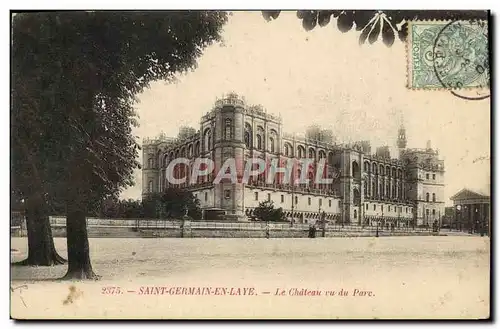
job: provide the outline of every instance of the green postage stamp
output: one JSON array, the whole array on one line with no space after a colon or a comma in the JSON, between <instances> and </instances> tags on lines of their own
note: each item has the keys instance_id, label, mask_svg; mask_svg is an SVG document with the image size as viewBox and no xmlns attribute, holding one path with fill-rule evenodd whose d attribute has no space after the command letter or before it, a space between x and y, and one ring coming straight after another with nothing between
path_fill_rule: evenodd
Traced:
<instances>
[{"instance_id":1,"label":"green postage stamp","mask_svg":"<svg viewBox=\"0 0 500 329\"><path fill-rule=\"evenodd\" d=\"M413 21L408 24L407 54L408 64L408 87L415 89L466 89L471 88L478 89L489 88L490 83L488 37L488 25L486 21Z\"/></svg>"}]
</instances>

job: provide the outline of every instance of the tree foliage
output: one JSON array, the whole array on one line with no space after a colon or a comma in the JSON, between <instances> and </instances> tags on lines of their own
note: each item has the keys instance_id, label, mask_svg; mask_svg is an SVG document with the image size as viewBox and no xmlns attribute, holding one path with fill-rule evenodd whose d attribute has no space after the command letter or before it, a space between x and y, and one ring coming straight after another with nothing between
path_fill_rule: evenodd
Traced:
<instances>
[{"instance_id":1,"label":"tree foliage","mask_svg":"<svg viewBox=\"0 0 500 329\"><path fill-rule=\"evenodd\" d=\"M63 203L67 213L69 268L81 272L70 257L82 257L78 262L88 262L88 243L84 224L86 215L96 210L105 197L116 196L127 186L133 185L133 171L140 166L137 160L139 146L132 133L132 127L138 123L134 107L135 96L155 80L171 81L176 74L195 67L196 61L205 47L221 39L220 32L227 18L225 13L200 11L134 12L75 12L18 13L12 20L12 119L13 187L24 198L30 198L35 193L40 201L38 207L46 205L48 196Z\"/></svg>"},{"instance_id":2,"label":"tree foliage","mask_svg":"<svg viewBox=\"0 0 500 329\"><path fill-rule=\"evenodd\" d=\"M129 200L120 200L115 197L108 198L102 203L101 208L98 214L99 217L110 218L140 218L144 217L143 210L143 206L140 200L127 199Z\"/></svg>"},{"instance_id":3,"label":"tree foliage","mask_svg":"<svg viewBox=\"0 0 500 329\"><path fill-rule=\"evenodd\" d=\"M273 202L271 201L262 201L264 202L260 202L258 207L254 209L254 216L263 221L284 221L285 219L285 215L282 208L281 207L276 209Z\"/></svg>"},{"instance_id":4,"label":"tree foliage","mask_svg":"<svg viewBox=\"0 0 500 329\"><path fill-rule=\"evenodd\" d=\"M22 141L31 146L31 151L47 188L53 181L59 186L58 195L86 200L92 206L96 195L99 200L104 195L117 194L125 187L133 184L133 170L140 166L136 160L139 147L130 130L137 122L133 107L135 96L156 79L171 81L175 74L195 67L196 61L206 46L220 39L221 26L226 22L226 14L217 12L185 11L181 12L54 12L17 14L13 21L13 69L14 117L16 141ZM68 193L67 185L74 185L73 193ZM30 168L21 168L20 173L30 173ZM16 164L30 163L21 159ZM22 152L14 152L23 158Z\"/></svg>"},{"instance_id":5,"label":"tree foliage","mask_svg":"<svg viewBox=\"0 0 500 329\"><path fill-rule=\"evenodd\" d=\"M195 220L201 220L201 211L200 202L193 194L193 193L184 189L176 188L167 188L164 192L151 194L143 200L142 204L144 217L147 218L182 218L185 214L187 208L188 216Z\"/></svg>"},{"instance_id":6,"label":"tree foliage","mask_svg":"<svg viewBox=\"0 0 500 329\"><path fill-rule=\"evenodd\" d=\"M318 26L323 27L327 26L335 18L337 23L332 23L342 32L348 32L354 28L360 32L359 40L360 44L364 44L367 40L371 44L378 40L381 34L382 40L387 46L391 46L397 36L401 41L405 41L407 37L407 22L413 20L487 20L488 16L487 11L469 10L450 10L446 11L428 10L310 10L306 11L302 10L297 12L297 17L302 21L302 25L305 30L309 31ZM263 17L268 21L276 19L280 16L280 11L262 11Z\"/></svg>"}]
</instances>

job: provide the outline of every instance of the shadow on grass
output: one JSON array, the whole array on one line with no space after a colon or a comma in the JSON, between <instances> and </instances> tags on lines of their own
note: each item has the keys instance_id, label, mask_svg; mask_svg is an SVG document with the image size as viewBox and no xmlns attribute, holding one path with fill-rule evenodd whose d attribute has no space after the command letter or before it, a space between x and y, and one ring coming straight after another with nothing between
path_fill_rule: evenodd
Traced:
<instances>
[{"instance_id":1,"label":"shadow on grass","mask_svg":"<svg viewBox=\"0 0 500 329\"><path fill-rule=\"evenodd\" d=\"M19 262L11 263L10 282L28 283L43 282L65 282L84 281L88 282L101 280L102 276L91 273L91 275L84 275L80 273L75 273L67 274L67 264L61 264L49 266L20 265ZM12 271L14 268L19 269L27 269L23 271ZM46 277L50 275L57 275L57 277ZM53 269L57 273L50 273Z\"/></svg>"},{"instance_id":2,"label":"shadow on grass","mask_svg":"<svg viewBox=\"0 0 500 329\"><path fill-rule=\"evenodd\" d=\"M27 279L20 278L11 278L10 282L13 283L27 284L28 283L48 282L57 283L79 282L83 282L100 281L102 277L103 276L96 275L96 278L92 279L80 279L68 278L64 276L63 277L55 278L25 278Z\"/></svg>"}]
</instances>

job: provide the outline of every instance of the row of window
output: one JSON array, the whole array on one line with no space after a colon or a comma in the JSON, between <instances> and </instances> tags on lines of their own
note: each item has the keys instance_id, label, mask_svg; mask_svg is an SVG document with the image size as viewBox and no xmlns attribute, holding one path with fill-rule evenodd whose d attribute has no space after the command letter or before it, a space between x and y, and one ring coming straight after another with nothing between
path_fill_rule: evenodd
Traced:
<instances>
[{"instance_id":1,"label":"row of window","mask_svg":"<svg viewBox=\"0 0 500 329\"><path fill-rule=\"evenodd\" d=\"M153 192L153 181L149 181L148 186L148 192ZM430 194L426 192L426 202L430 202ZM225 197L230 199L230 191L228 190L224 193L226 193ZM436 197L435 193L432 193L432 202L436 202ZM256 201L258 201L258 192L254 192L255 200ZM284 195L281 195L281 203L284 203ZM312 198L308 197L308 205L311 205L311 199ZM272 194L268 193L268 200L271 201L271 195ZM393 192L393 196L395 197L399 197L398 193L394 194L394 189ZM297 205L298 201L298 197L296 196L295 196L295 202ZM319 199L319 206L322 206L322 199ZM205 202L207 199L207 193L205 193ZM329 200L329 207L331 207L331 200ZM374 205L374 210L376 210L376 205ZM368 203L366 206L368 210ZM390 205L389 207L389 212L390 210ZM366 191L365 189L365 193L366 195ZM382 205L382 209L383 211L383 207Z\"/></svg>"},{"instance_id":2,"label":"row of window","mask_svg":"<svg viewBox=\"0 0 500 329\"><path fill-rule=\"evenodd\" d=\"M259 192L254 192L254 200L257 201L259 200ZM284 203L285 201L285 195L281 194L283 195L280 195L280 199L281 203ZM295 196L293 202L294 200L294 204L298 204L299 200L298 196ZM318 205L320 208L323 204L322 199L319 199L318 201ZM271 193L267 193L267 200L270 201L271 201ZM309 197L307 198L308 204L310 206L312 202L311 197ZM328 200L328 207L332 207L332 199ZM339 201L339 207L340 205L340 199Z\"/></svg>"},{"instance_id":3,"label":"row of window","mask_svg":"<svg viewBox=\"0 0 500 329\"><path fill-rule=\"evenodd\" d=\"M400 213L404 210L402 206L388 206L388 212L398 212ZM230 198L230 190L225 190L224 195L225 198L228 199ZM259 192L254 192L255 201L258 201L259 197ZM207 202L208 200L208 192L204 192L204 201ZM285 203L285 196L280 194L281 203ZM294 201L297 205L299 201L298 196L295 196ZM409 213L411 211L409 207L405 207L405 213ZM328 207L332 207L332 201L331 198L328 202ZM267 196L268 201L271 201L271 193L268 193ZM322 205L322 199L319 199L318 202L319 207L323 206ZM377 209L377 204L373 204L373 210L376 211ZM311 197L308 197L308 205L311 205ZM426 208L426 214L428 218L430 210ZM382 212L384 211L384 205L379 205ZM365 206L366 210L370 209L368 202ZM152 181L150 181L150 192L152 192ZM435 209L432 209L432 215L435 216ZM341 207L341 202L339 199L339 207Z\"/></svg>"},{"instance_id":4,"label":"row of window","mask_svg":"<svg viewBox=\"0 0 500 329\"><path fill-rule=\"evenodd\" d=\"M392 211L401 213L403 209L403 207L399 206L398 207L394 206L388 206L388 212L390 212ZM409 207L405 207L405 212L408 213L410 212L410 208ZM375 203L373 206L373 210L375 211L377 210L377 206ZM382 213L384 210L384 205L380 205ZM366 210L370 209L369 208L369 204L366 204Z\"/></svg>"},{"instance_id":5,"label":"row of window","mask_svg":"<svg viewBox=\"0 0 500 329\"><path fill-rule=\"evenodd\" d=\"M257 135L256 138L257 138L256 143L256 149L259 150L263 151L264 150L264 146L263 139L261 135ZM270 152L274 153L276 149L275 140L273 137L270 137L269 140ZM252 143L251 140L251 136L247 133L245 133L245 143L247 147L247 148L251 148Z\"/></svg>"},{"instance_id":6,"label":"row of window","mask_svg":"<svg viewBox=\"0 0 500 329\"><path fill-rule=\"evenodd\" d=\"M260 125L257 129L256 139L256 143L255 148L259 150L265 150L265 145L264 141L265 137L264 130ZM247 123L245 125L244 137L244 141L247 148L253 148L253 135L251 125ZM271 136L269 138L269 148L270 152L276 152L277 146L276 144L277 140L277 133L274 129L270 131ZM227 119L226 122L227 125Z\"/></svg>"},{"instance_id":7,"label":"row of window","mask_svg":"<svg viewBox=\"0 0 500 329\"><path fill-rule=\"evenodd\" d=\"M181 147L181 148L164 155L163 160L163 165L166 166L169 160L181 157L185 157L200 156L200 142L198 141L194 143L194 149L192 144L188 145L186 152L186 147ZM203 150L208 151L212 143L212 136L211 129L207 128L204 132L203 137ZM231 139L232 133L230 121L226 121L225 137L228 139ZM148 159L148 168L154 167L154 156L150 156Z\"/></svg>"},{"instance_id":8,"label":"row of window","mask_svg":"<svg viewBox=\"0 0 500 329\"><path fill-rule=\"evenodd\" d=\"M426 193L426 202L429 202L430 200L430 194L428 193ZM436 202L436 197L435 193L432 193L432 202Z\"/></svg>"},{"instance_id":9,"label":"row of window","mask_svg":"<svg viewBox=\"0 0 500 329\"><path fill-rule=\"evenodd\" d=\"M272 129L269 139L269 150L273 153L277 151L277 137L276 133ZM247 148L253 148L253 142L251 128L247 128L245 132L244 139ZM256 143L255 148L259 150L265 150L263 131L261 133L257 132L256 137ZM290 157L294 156L293 148L291 144L287 143L284 143L283 148L283 152L284 156ZM300 144L297 148L297 158L306 158L306 148ZM316 159L316 150L313 148L309 148L308 154L310 159ZM319 160L320 159L326 158L326 153L322 149L318 153ZM330 156L330 162L334 162L332 156Z\"/></svg>"},{"instance_id":10,"label":"row of window","mask_svg":"<svg viewBox=\"0 0 500 329\"><path fill-rule=\"evenodd\" d=\"M377 175L384 175L396 178L396 177L402 179L403 177L403 172L401 169L397 169L393 167L385 166L381 164L377 165L376 163L371 164L371 166L369 162L364 162L364 171L365 173L369 173Z\"/></svg>"},{"instance_id":11,"label":"row of window","mask_svg":"<svg viewBox=\"0 0 500 329\"><path fill-rule=\"evenodd\" d=\"M429 180L430 178L430 174L428 173L426 173L426 179ZM436 180L436 174L432 174L432 180Z\"/></svg>"},{"instance_id":12,"label":"row of window","mask_svg":"<svg viewBox=\"0 0 500 329\"><path fill-rule=\"evenodd\" d=\"M166 166L169 158L171 159L181 157L186 157L185 150L184 148L180 150L180 153L178 149L175 153L171 152L168 156L165 154L164 161L164 166ZM354 161L352 165L352 173L353 177L359 178L359 167L355 161ZM257 149L264 150L261 142L260 136L257 136ZM154 160L152 156L148 160L148 168L154 168ZM271 142L271 152L275 152L274 147L274 142L273 138L270 138ZM321 159L327 155L322 151L321 150L319 154ZM188 157L192 157L192 150L188 150ZM304 158L304 156L299 152L298 158ZM199 149L195 151L195 156L199 154ZM310 154L309 158L315 158L315 156ZM284 156L290 156L286 151ZM401 172L398 176L398 178L402 178ZM425 178L429 179L429 174L427 174ZM392 177L396 178L395 172ZM433 178L435 181L435 174L433 174ZM210 143L210 136L207 142ZM330 160L329 163L333 163Z\"/></svg>"},{"instance_id":13,"label":"row of window","mask_svg":"<svg viewBox=\"0 0 500 329\"><path fill-rule=\"evenodd\" d=\"M429 217L430 213L430 210L428 209L426 209L426 217ZM432 209L432 216L435 216L436 214L436 210L434 209Z\"/></svg>"},{"instance_id":14,"label":"row of window","mask_svg":"<svg viewBox=\"0 0 500 329\"><path fill-rule=\"evenodd\" d=\"M385 187L383 183L376 184L376 182L372 182L371 186L371 190L370 188L370 184L366 183L363 188L364 188L364 195L367 197L371 196L376 197L380 195L381 196L396 198L400 198L402 193L402 185L392 185L392 190L389 182L386 182Z\"/></svg>"}]
</instances>

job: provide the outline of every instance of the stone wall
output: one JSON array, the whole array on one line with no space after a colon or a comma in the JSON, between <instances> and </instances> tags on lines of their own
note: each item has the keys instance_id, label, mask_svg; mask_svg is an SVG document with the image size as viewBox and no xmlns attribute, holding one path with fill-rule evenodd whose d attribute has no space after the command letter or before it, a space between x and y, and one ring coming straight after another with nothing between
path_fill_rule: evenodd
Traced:
<instances>
[{"instance_id":1,"label":"stone wall","mask_svg":"<svg viewBox=\"0 0 500 329\"><path fill-rule=\"evenodd\" d=\"M145 220L138 226L136 220L111 220L89 219L87 227L89 238L211 238L309 238L309 224L296 224L292 227L287 223L241 222L220 222L198 221L171 221ZM361 237L376 236L376 227L347 226L343 227L335 226L327 226L324 232L321 228L317 228L315 237ZM398 229L394 231L382 230L378 231L379 236L436 235L432 231L407 231ZM66 237L66 227L58 220L51 219L53 237ZM26 236L26 230L11 230L11 236Z\"/></svg>"}]
</instances>

